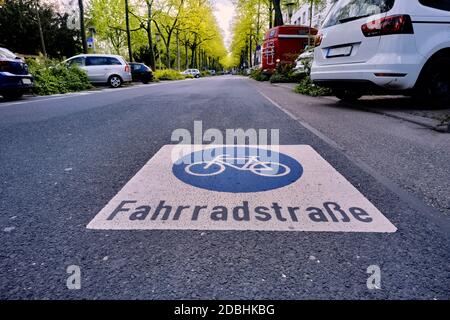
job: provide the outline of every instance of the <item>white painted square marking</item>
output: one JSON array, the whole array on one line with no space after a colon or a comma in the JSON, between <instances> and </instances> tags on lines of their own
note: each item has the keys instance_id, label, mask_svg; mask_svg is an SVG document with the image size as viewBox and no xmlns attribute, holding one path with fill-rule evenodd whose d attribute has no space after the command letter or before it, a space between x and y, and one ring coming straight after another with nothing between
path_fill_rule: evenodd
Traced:
<instances>
[{"instance_id":1,"label":"white painted square marking","mask_svg":"<svg viewBox=\"0 0 450 320\"><path fill-rule=\"evenodd\" d=\"M307 145L255 146L166 145L157 152L149 161L95 217L88 225L89 229L137 230L154 230L158 229L177 230L246 230L291 231L356 232L375 232L392 233L398 229L368 200L311 147ZM187 156L174 158L173 154L181 154Z\"/></svg>"}]
</instances>

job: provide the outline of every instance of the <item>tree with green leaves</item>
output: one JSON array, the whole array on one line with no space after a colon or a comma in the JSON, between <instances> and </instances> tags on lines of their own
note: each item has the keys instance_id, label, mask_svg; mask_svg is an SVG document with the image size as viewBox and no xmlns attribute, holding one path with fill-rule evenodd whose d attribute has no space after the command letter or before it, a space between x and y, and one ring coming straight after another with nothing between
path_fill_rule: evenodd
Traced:
<instances>
[{"instance_id":1,"label":"tree with green leaves","mask_svg":"<svg viewBox=\"0 0 450 320\"><path fill-rule=\"evenodd\" d=\"M13 51L23 54L29 54L33 55L45 52L48 56L56 58L69 57L78 53L81 51L81 41L79 31L68 28L68 14L58 12L49 4L32 0L5 0L0 7L0 41L2 45ZM41 38L39 30L43 30Z\"/></svg>"}]
</instances>

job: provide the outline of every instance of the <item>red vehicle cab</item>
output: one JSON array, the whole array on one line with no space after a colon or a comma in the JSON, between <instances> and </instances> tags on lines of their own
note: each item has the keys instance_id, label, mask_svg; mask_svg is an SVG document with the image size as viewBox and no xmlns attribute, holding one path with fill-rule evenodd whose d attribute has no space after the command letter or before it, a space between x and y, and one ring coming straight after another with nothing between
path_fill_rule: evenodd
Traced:
<instances>
[{"instance_id":1,"label":"red vehicle cab","mask_svg":"<svg viewBox=\"0 0 450 320\"><path fill-rule=\"evenodd\" d=\"M310 27L293 25L285 25L272 28L266 33L262 48L262 65L263 73L272 74L276 69L278 59L280 64L293 64L298 56L298 55L302 53L308 44L308 38L310 33L312 37L311 42L312 45L314 42L314 37L318 32L316 28L311 28L311 32L309 32Z\"/></svg>"}]
</instances>

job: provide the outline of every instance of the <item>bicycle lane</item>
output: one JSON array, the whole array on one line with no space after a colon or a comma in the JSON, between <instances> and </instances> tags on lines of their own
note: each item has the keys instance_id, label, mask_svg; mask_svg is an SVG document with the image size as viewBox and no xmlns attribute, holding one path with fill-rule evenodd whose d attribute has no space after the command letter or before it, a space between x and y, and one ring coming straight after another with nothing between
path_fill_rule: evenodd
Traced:
<instances>
[{"instance_id":1,"label":"bicycle lane","mask_svg":"<svg viewBox=\"0 0 450 320\"><path fill-rule=\"evenodd\" d=\"M26 261L37 260L43 255L50 266L40 272L41 281L33 288L32 297L44 297L49 293L59 297L84 298L145 298L149 299L186 298L271 298L276 299L329 298L448 298L448 241L441 227L401 200L384 186L349 160L338 150L317 137L269 103L241 80L216 80L208 83L208 92L192 87L194 98L187 104L185 90L171 90L171 102L152 110L136 105L134 110L113 121L114 134L110 123L104 124L105 111L90 111L70 120L75 127L80 126L89 140L74 138L73 145L83 149L83 144L95 145L96 152L82 153L84 158L72 160L74 168L83 173L81 177L74 175L71 182L76 188L61 191L57 196L71 199L67 204L39 203L32 218L45 234L52 234L52 241L36 236L32 240L41 250L23 245L25 235L13 234L14 240L5 243L4 251L20 243L22 249L17 255ZM268 159L257 153L259 166L248 170L238 170L227 164L222 174L212 174L223 169L220 165L188 167L191 163L178 160L202 150L192 149L172 152L173 146L168 146L170 133L177 128L192 128L192 119L202 119L205 128L216 128L223 132L228 128L280 128L279 147L273 146L278 156ZM80 265L83 281L81 290L69 290L60 284L68 264ZM378 265L381 275L381 290L367 287L368 272ZM23 274L33 277L28 267L19 264L20 278L10 278L8 282L25 281ZM206 158L209 163L218 156L230 153L219 146L219 151ZM215 113L208 112L211 105L204 101L223 98L222 103L214 103ZM151 146L142 142L145 136L152 136L156 142ZM282 177L263 177L262 173L277 172ZM233 91L234 97L221 95L225 88ZM39 123L39 132L46 132L48 123ZM181 104L188 117L176 112ZM45 212L50 223L39 222ZM254 156L243 147L245 157ZM258 188L228 192L236 188ZM208 183L210 177L223 181ZM272 149L266 146L253 146L263 150ZM22 210L32 210L24 202ZM174 100L178 95L181 99L178 105ZM53 148L60 150L57 140ZM105 156L112 153L118 149L110 159ZM146 99L154 103L154 96ZM279 172L276 164L283 164Z\"/></svg>"}]
</instances>

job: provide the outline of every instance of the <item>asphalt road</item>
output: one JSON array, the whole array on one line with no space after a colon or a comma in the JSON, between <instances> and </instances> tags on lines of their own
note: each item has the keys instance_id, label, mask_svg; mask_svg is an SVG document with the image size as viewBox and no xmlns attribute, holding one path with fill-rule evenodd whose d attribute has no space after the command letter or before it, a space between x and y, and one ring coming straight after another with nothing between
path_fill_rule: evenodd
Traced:
<instances>
[{"instance_id":1,"label":"asphalt road","mask_svg":"<svg viewBox=\"0 0 450 320\"><path fill-rule=\"evenodd\" d=\"M348 137L357 125L351 116L338 125L331 113L316 123L334 130L334 139L330 132L296 117L291 111L285 112L258 93L259 86L243 78L225 76L213 78L159 84L49 98L34 98L14 103L0 103L0 288L0 299L77 299L81 298L178 299L217 298L228 299L406 299L450 299L450 265L449 220L438 200L435 208L427 205L422 191L402 176L396 181L383 167L398 165L392 161L395 149L377 157L378 168L370 159L354 156L352 149L369 149L386 136L355 134L359 139L347 139L345 148L340 147L339 137ZM280 129L280 144L309 144L376 206L399 230L395 233L264 232L260 231L115 231L90 230L85 227L96 214L163 145L169 144L172 131L179 128L193 129L193 120L203 120L203 128L275 128ZM82 286L81 290L69 290L66 286L68 265L81 266ZM379 265L381 270L381 290L369 290L366 285L369 265ZM404 140L404 148L417 146L415 139ZM320 100L307 100L307 106L322 105ZM402 157L401 168L407 168L406 157ZM382 122L385 117L370 114ZM448 171L443 170L444 177L448 180Z\"/></svg>"}]
</instances>

